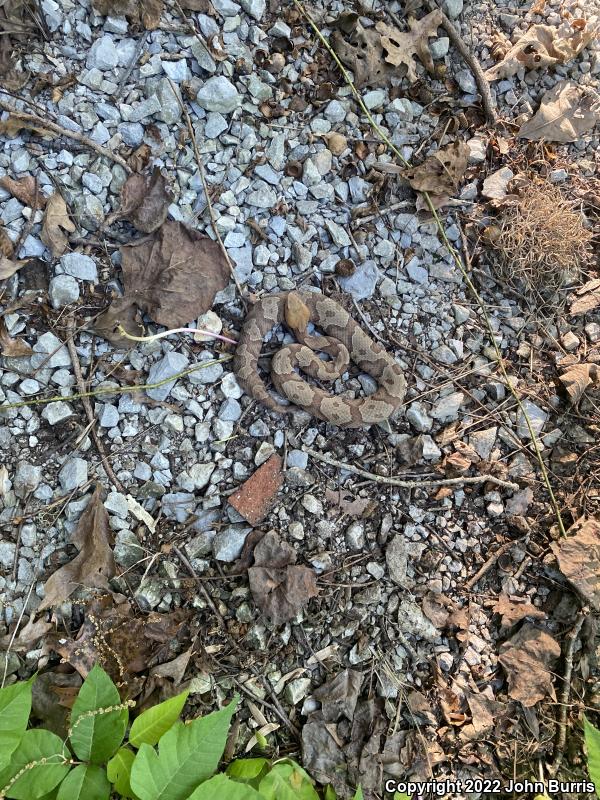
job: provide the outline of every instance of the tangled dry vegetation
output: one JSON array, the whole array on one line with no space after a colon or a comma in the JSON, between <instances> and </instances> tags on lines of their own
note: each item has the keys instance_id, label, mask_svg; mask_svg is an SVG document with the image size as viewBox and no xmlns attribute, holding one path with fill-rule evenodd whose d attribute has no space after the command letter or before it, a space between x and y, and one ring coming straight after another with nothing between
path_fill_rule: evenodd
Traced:
<instances>
[{"instance_id":1,"label":"tangled dry vegetation","mask_svg":"<svg viewBox=\"0 0 600 800\"><path fill-rule=\"evenodd\" d=\"M558 291L579 278L583 267L590 260L593 234L586 226L586 219L578 207L556 186L545 182L530 184L515 202L505 206L500 215L499 224L495 226L491 237L498 256L497 266L503 279L512 287L543 305L555 296Z\"/></svg>"}]
</instances>

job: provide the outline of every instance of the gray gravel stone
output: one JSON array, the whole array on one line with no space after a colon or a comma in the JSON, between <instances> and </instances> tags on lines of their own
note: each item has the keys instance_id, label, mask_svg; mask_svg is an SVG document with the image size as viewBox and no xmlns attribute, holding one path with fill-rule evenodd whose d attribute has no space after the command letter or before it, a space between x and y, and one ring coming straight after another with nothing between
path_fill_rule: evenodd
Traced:
<instances>
[{"instance_id":1,"label":"gray gravel stone","mask_svg":"<svg viewBox=\"0 0 600 800\"><path fill-rule=\"evenodd\" d=\"M158 362L152 365L148 375L148 383L157 383L183 371L187 368L189 361L185 355L174 351L170 351ZM148 396L157 401L162 401L166 399L175 385L176 381L166 383L162 386L147 391Z\"/></svg>"},{"instance_id":2,"label":"gray gravel stone","mask_svg":"<svg viewBox=\"0 0 600 800\"><path fill-rule=\"evenodd\" d=\"M28 494L32 492L37 488L41 481L42 475L42 468L25 461L20 461L17 465L14 478L13 486L15 494L22 499ZM0 558L0 562L7 563L3 562Z\"/></svg>"},{"instance_id":3,"label":"gray gravel stone","mask_svg":"<svg viewBox=\"0 0 600 800\"><path fill-rule=\"evenodd\" d=\"M48 292L51 304L53 308L58 309L76 302L79 298L79 286L76 280L69 275L58 275L50 281Z\"/></svg>"},{"instance_id":4,"label":"gray gravel stone","mask_svg":"<svg viewBox=\"0 0 600 800\"><path fill-rule=\"evenodd\" d=\"M522 401L522 406L530 421L532 429L537 436L541 433L548 418L548 414L541 408L530 400L527 399ZM524 413L519 409L517 413L517 435L522 439L530 439L531 437Z\"/></svg>"},{"instance_id":5,"label":"gray gravel stone","mask_svg":"<svg viewBox=\"0 0 600 800\"><path fill-rule=\"evenodd\" d=\"M293 449L288 452L287 457L287 467L290 468L295 467L304 470L307 468L308 462L308 454L301 450Z\"/></svg>"},{"instance_id":6,"label":"gray gravel stone","mask_svg":"<svg viewBox=\"0 0 600 800\"><path fill-rule=\"evenodd\" d=\"M57 401L46 405L43 410L41 416L52 426L59 424L68 419L73 415L73 411L70 405L63 401Z\"/></svg>"},{"instance_id":7,"label":"gray gravel stone","mask_svg":"<svg viewBox=\"0 0 600 800\"><path fill-rule=\"evenodd\" d=\"M143 140L144 134L144 127L138 122L126 122L120 124L117 129L120 134L123 141L128 147L136 148L140 146Z\"/></svg>"},{"instance_id":8,"label":"gray gravel stone","mask_svg":"<svg viewBox=\"0 0 600 800\"><path fill-rule=\"evenodd\" d=\"M366 299L372 296L375 290L379 277L379 273L375 261L369 260L358 265L353 275L339 279L340 284L345 291L351 293L356 300Z\"/></svg>"},{"instance_id":9,"label":"gray gravel stone","mask_svg":"<svg viewBox=\"0 0 600 800\"><path fill-rule=\"evenodd\" d=\"M70 253L63 256L60 260L60 265L66 274L82 280L89 281L94 283L98 283L98 273L96 263L92 257L80 253Z\"/></svg>"},{"instance_id":10,"label":"gray gravel stone","mask_svg":"<svg viewBox=\"0 0 600 800\"><path fill-rule=\"evenodd\" d=\"M61 469L58 475L60 484L63 490L67 492L78 488L84 485L88 479L88 464L83 458L76 457L68 459Z\"/></svg>"},{"instance_id":11,"label":"gray gravel stone","mask_svg":"<svg viewBox=\"0 0 600 800\"><path fill-rule=\"evenodd\" d=\"M219 112L223 114L231 113L241 105L241 97L235 86L225 76L216 76L208 79L199 91L196 98L198 105L205 110Z\"/></svg>"},{"instance_id":12,"label":"gray gravel stone","mask_svg":"<svg viewBox=\"0 0 600 800\"><path fill-rule=\"evenodd\" d=\"M73 204L76 217L81 226L90 231L94 231L99 228L104 220L104 210L101 202L95 195L88 193L83 193L76 196Z\"/></svg>"},{"instance_id":13,"label":"gray gravel stone","mask_svg":"<svg viewBox=\"0 0 600 800\"><path fill-rule=\"evenodd\" d=\"M112 37L105 35L95 41L88 53L86 65L89 69L95 68L103 71L115 69L119 61L116 47Z\"/></svg>"},{"instance_id":14,"label":"gray gravel stone","mask_svg":"<svg viewBox=\"0 0 600 800\"><path fill-rule=\"evenodd\" d=\"M240 0L241 8L250 16L257 21L261 21L266 9L266 0Z\"/></svg>"},{"instance_id":15,"label":"gray gravel stone","mask_svg":"<svg viewBox=\"0 0 600 800\"><path fill-rule=\"evenodd\" d=\"M465 396L462 392L455 392L440 398L435 404L431 411L431 417L441 422L451 421L457 418L458 412L464 400Z\"/></svg>"},{"instance_id":16,"label":"gray gravel stone","mask_svg":"<svg viewBox=\"0 0 600 800\"><path fill-rule=\"evenodd\" d=\"M422 403L417 401L412 403L406 412L406 417L408 421L414 429L420 432L427 432L431 430L434 421L428 416L426 409Z\"/></svg>"},{"instance_id":17,"label":"gray gravel stone","mask_svg":"<svg viewBox=\"0 0 600 800\"><path fill-rule=\"evenodd\" d=\"M219 532L215 537L213 543L213 554L216 559L223 562L230 563L238 559L241 554L245 541L252 528L248 526L231 525Z\"/></svg>"},{"instance_id":18,"label":"gray gravel stone","mask_svg":"<svg viewBox=\"0 0 600 800\"><path fill-rule=\"evenodd\" d=\"M227 130L229 126L227 121L222 114L216 111L208 113L204 131L206 138L211 139L215 139Z\"/></svg>"},{"instance_id":19,"label":"gray gravel stone","mask_svg":"<svg viewBox=\"0 0 600 800\"><path fill-rule=\"evenodd\" d=\"M35 370L44 363L46 367L50 368L59 367L71 367L71 361L67 347L51 332L45 332L37 341L33 346L34 353L40 355L32 357L32 366Z\"/></svg>"},{"instance_id":20,"label":"gray gravel stone","mask_svg":"<svg viewBox=\"0 0 600 800\"><path fill-rule=\"evenodd\" d=\"M104 403L99 416L99 423L101 427L112 428L119 424L120 417L119 412L115 406L109 403Z\"/></svg>"},{"instance_id":21,"label":"gray gravel stone","mask_svg":"<svg viewBox=\"0 0 600 800\"><path fill-rule=\"evenodd\" d=\"M231 398L227 398L222 404L219 410L219 418L222 420L234 422L240 418L242 411L240 404L236 399Z\"/></svg>"},{"instance_id":22,"label":"gray gravel stone","mask_svg":"<svg viewBox=\"0 0 600 800\"><path fill-rule=\"evenodd\" d=\"M113 491L108 493L107 497L104 503L106 510L110 513L115 514L122 519L126 519L129 512L127 500L126 496L124 494Z\"/></svg>"}]
</instances>

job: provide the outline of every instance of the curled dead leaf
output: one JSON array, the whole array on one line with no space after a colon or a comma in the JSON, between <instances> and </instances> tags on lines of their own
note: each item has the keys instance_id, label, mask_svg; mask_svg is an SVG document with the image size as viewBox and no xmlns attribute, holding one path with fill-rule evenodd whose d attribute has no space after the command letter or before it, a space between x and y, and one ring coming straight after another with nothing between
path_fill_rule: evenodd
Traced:
<instances>
[{"instance_id":1,"label":"curled dead leaf","mask_svg":"<svg viewBox=\"0 0 600 800\"><path fill-rule=\"evenodd\" d=\"M549 633L531 624L525 624L518 632L500 647L499 661L507 675L509 696L527 707L533 706L552 692L552 671L561 653L560 645Z\"/></svg>"},{"instance_id":2,"label":"curled dead leaf","mask_svg":"<svg viewBox=\"0 0 600 800\"><path fill-rule=\"evenodd\" d=\"M12 260L1 254L0 259L0 280L5 280L11 277L22 267L27 263L27 260Z\"/></svg>"},{"instance_id":3,"label":"curled dead leaf","mask_svg":"<svg viewBox=\"0 0 600 800\"><path fill-rule=\"evenodd\" d=\"M576 82L564 80L560 82L543 95L539 108L532 118L524 123L519 130L518 137L532 140L543 140L563 143L577 141L585 134L592 130L600 118L600 96L588 87L579 86Z\"/></svg>"},{"instance_id":4,"label":"curled dead leaf","mask_svg":"<svg viewBox=\"0 0 600 800\"><path fill-rule=\"evenodd\" d=\"M562 374L559 379L564 386L570 398L571 402L575 405L581 400L587 388L598 381L599 370L597 364L582 363L573 365Z\"/></svg>"},{"instance_id":5,"label":"curled dead leaf","mask_svg":"<svg viewBox=\"0 0 600 800\"><path fill-rule=\"evenodd\" d=\"M600 611L600 521L591 518L581 521L568 532L568 537L550 546L557 559L560 570L567 579L587 602L591 604L596 611Z\"/></svg>"},{"instance_id":6,"label":"curled dead leaf","mask_svg":"<svg viewBox=\"0 0 600 800\"><path fill-rule=\"evenodd\" d=\"M21 357L29 357L32 353L32 349L27 343L22 340L12 338L8 333L4 319L0 316L0 354L5 356L18 358Z\"/></svg>"},{"instance_id":7,"label":"curled dead leaf","mask_svg":"<svg viewBox=\"0 0 600 800\"><path fill-rule=\"evenodd\" d=\"M597 308L600 304L600 279L596 278L587 282L575 292L575 297L572 301L570 311L570 315L578 315L587 313Z\"/></svg>"},{"instance_id":8,"label":"curled dead leaf","mask_svg":"<svg viewBox=\"0 0 600 800\"><path fill-rule=\"evenodd\" d=\"M573 58L598 35L600 28L600 18L594 15L587 20L578 20L576 25L568 21L564 21L559 28L546 25L533 25L506 54L501 61L485 73L487 80L492 81L513 76L523 67L530 69L537 69L565 63Z\"/></svg>"},{"instance_id":9,"label":"curled dead leaf","mask_svg":"<svg viewBox=\"0 0 600 800\"><path fill-rule=\"evenodd\" d=\"M111 545L112 535L109 524L109 518L102 501L102 488L98 484L88 505L82 514L72 540L79 551L77 556L50 576L43 587L45 595L39 607L38 611L57 606L65 602L78 587L97 588L108 589L108 581L115 575L116 569Z\"/></svg>"},{"instance_id":10,"label":"curled dead leaf","mask_svg":"<svg viewBox=\"0 0 600 800\"><path fill-rule=\"evenodd\" d=\"M531 604L527 598L523 598L510 596L505 593L501 593L492 609L494 613L501 615L501 628L506 629L510 628L518 622L527 617L534 619L543 619L547 616L545 613Z\"/></svg>"},{"instance_id":11,"label":"curled dead leaf","mask_svg":"<svg viewBox=\"0 0 600 800\"><path fill-rule=\"evenodd\" d=\"M1 255L9 259L13 256L14 252L14 244L7 232L5 228L0 223L0 255Z\"/></svg>"},{"instance_id":12,"label":"curled dead leaf","mask_svg":"<svg viewBox=\"0 0 600 800\"><path fill-rule=\"evenodd\" d=\"M467 168L469 152L468 144L458 140L442 148L430 156L421 164L406 170L402 170L401 174L414 190L429 193L432 199L444 202L456 194ZM437 203L435 207L441 207Z\"/></svg>"},{"instance_id":13,"label":"curled dead leaf","mask_svg":"<svg viewBox=\"0 0 600 800\"><path fill-rule=\"evenodd\" d=\"M44 207L46 199L41 193L38 188L38 183L36 178L32 176L26 176L17 180L12 179L8 176L3 176L0 180L0 186L27 206L33 208L40 209Z\"/></svg>"},{"instance_id":14,"label":"curled dead leaf","mask_svg":"<svg viewBox=\"0 0 600 800\"><path fill-rule=\"evenodd\" d=\"M146 233L151 233L157 230L167 219L168 209L173 197L171 190L159 168L155 168L151 176L144 176L135 173L129 177L121 190L121 207L118 213L120 217L127 219L140 231Z\"/></svg>"},{"instance_id":15,"label":"curled dead leaf","mask_svg":"<svg viewBox=\"0 0 600 800\"><path fill-rule=\"evenodd\" d=\"M57 258L61 256L65 253L68 242L68 238L65 232L70 233L75 231L76 227L70 218L65 201L60 194L56 192L48 198L46 206L41 235L41 240L51 252L53 257Z\"/></svg>"}]
</instances>

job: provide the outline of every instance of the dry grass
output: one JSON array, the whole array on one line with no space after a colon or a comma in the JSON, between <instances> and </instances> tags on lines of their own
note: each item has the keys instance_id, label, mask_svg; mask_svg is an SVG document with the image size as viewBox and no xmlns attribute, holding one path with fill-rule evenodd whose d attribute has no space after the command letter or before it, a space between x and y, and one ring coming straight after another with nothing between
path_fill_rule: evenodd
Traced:
<instances>
[{"instance_id":1,"label":"dry grass","mask_svg":"<svg viewBox=\"0 0 600 800\"><path fill-rule=\"evenodd\" d=\"M518 201L502 210L498 226L494 226L493 244L499 254L498 267L502 278L515 289L526 294L531 299L545 303L551 300L561 288L579 278L582 268L590 257L590 244L593 237L592 232L584 227L585 218L580 210L563 193L559 188L547 183L533 183L524 188Z\"/></svg>"}]
</instances>

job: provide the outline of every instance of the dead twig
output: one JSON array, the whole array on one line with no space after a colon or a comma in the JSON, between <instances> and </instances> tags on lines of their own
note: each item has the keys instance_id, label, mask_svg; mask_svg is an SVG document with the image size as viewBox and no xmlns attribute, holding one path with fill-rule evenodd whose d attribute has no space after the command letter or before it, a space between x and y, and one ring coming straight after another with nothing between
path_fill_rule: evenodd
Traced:
<instances>
[{"instance_id":1,"label":"dead twig","mask_svg":"<svg viewBox=\"0 0 600 800\"><path fill-rule=\"evenodd\" d=\"M21 111L11 105L4 100L0 98L0 109L4 110L36 128L44 129L78 142L82 143L90 149L122 166L128 174L132 174L132 170L124 159L116 153L98 144L85 135L81 133L69 130L46 118L42 118L34 114Z\"/></svg>"},{"instance_id":2,"label":"dead twig","mask_svg":"<svg viewBox=\"0 0 600 800\"><path fill-rule=\"evenodd\" d=\"M304 446L304 451L314 458L331 466L346 470L378 483L412 489L459 485L475 485L490 482L508 489L515 491L520 487L516 484L489 474L477 476L427 480L405 480L394 477L382 476L334 459Z\"/></svg>"},{"instance_id":3,"label":"dead twig","mask_svg":"<svg viewBox=\"0 0 600 800\"><path fill-rule=\"evenodd\" d=\"M464 589L471 590L480 579L487 573L503 554L509 550L513 545L520 540L512 540L505 543L498 548L486 561L473 577L466 582Z\"/></svg>"},{"instance_id":4,"label":"dead twig","mask_svg":"<svg viewBox=\"0 0 600 800\"><path fill-rule=\"evenodd\" d=\"M567 729L567 715L570 708L571 681L575 646L584 623L587 618L587 609L582 609L567 637L567 646L565 654L565 666L562 687L559 702L559 710L557 722L557 732L554 750L554 760L547 766L548 772L552 777L556 775L562 763L566 747Z\"/></svg>"},{"instance_id":5,"label":"dead twig","mask_svg":"<svg viewBox=\"0 0 600 800\"><path fill-rule=\"evenodd\" d=\"M478 61L470 51L457 28L447 16L440 8L435 0L426 0L426 4L430 11L440 11L442 20L442 26L448 35L449 39L460 54L472 73L478 88L486 118L489 125L493 127L497 124L498 120L488 81Z\"/></svg>"},{"instance_id":6,"label":"dead twig","mask_svg":"<svg viewBox=\"0 0 600 800\"><path fill-rule=\"evenodd\" d=\"M99 454L103 466L108 477L119 493L125 494L125 489L116 476L108 459L103 443L96 430L96 419L87 393L79 359L74 342L75 325L72 315L67 324L68 335L66 343L71 359L78 389L81 395L81 400L87 417L90 424L90 431Z\"/></svg>"}]
</instances>

